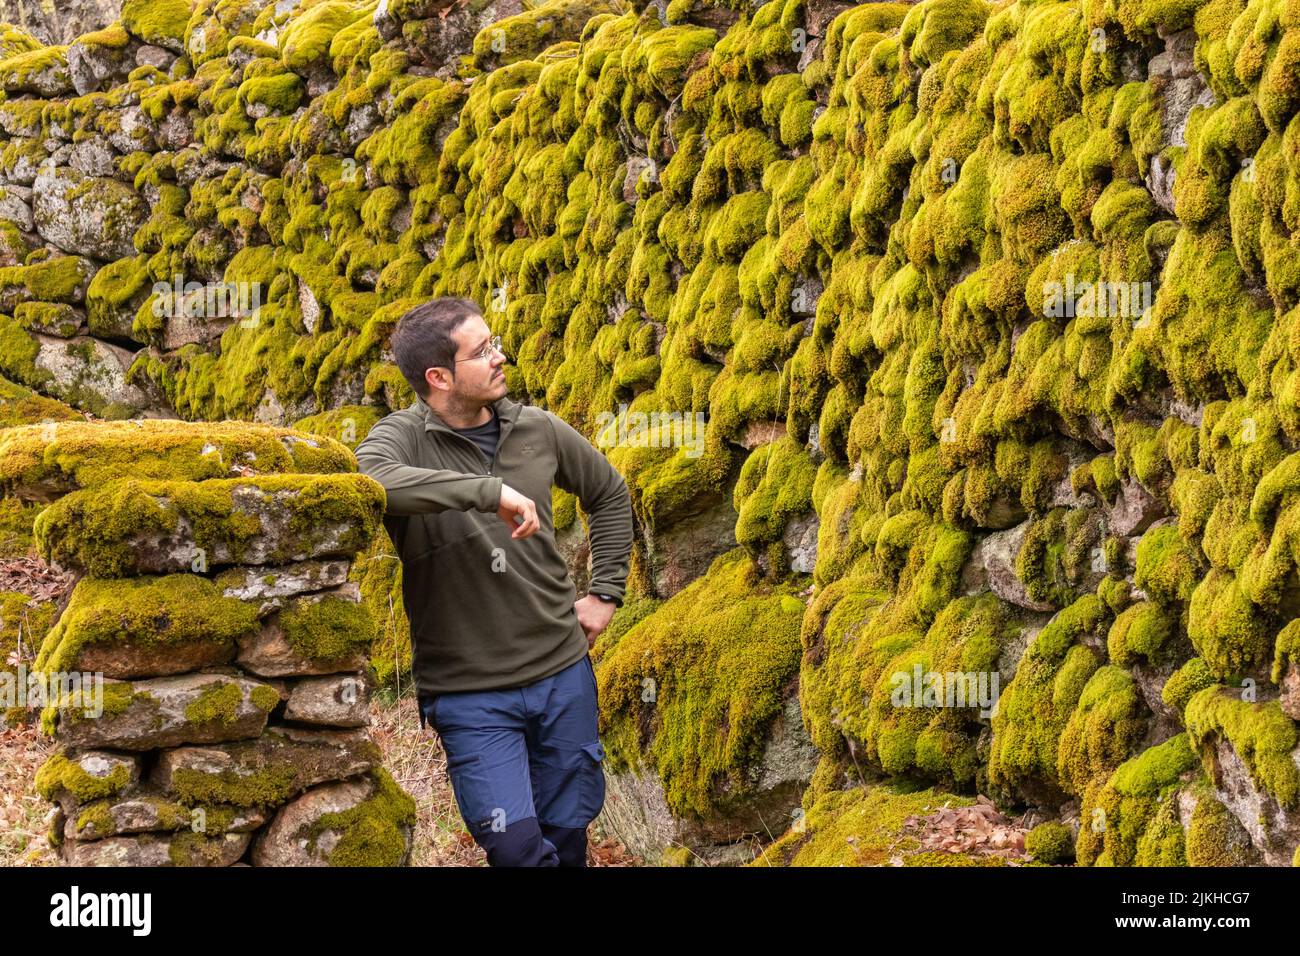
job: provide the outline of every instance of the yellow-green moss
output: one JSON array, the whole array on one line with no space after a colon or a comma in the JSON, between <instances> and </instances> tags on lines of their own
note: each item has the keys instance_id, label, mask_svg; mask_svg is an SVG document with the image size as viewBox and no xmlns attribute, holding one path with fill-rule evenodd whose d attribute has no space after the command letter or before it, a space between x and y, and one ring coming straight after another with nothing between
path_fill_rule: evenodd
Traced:
<instances>
[{"instance_id":1,"label":"yellow-green moss","mask_svg":"<svg viewBox=\"0 0 1300 956\"><path fill-rule=\"evenodd\" d=\"M888 865L893 856L906 857L919 851L920 839L904 830L905 821L935 812L946 806L952 808L972 805L973 799L932 789L917 790L898 783L888 783L844 791L831 791L819 799L796 826L788 830L752 862L750 866L861 866Z\"/></svg>"},{"instance_id":2,"label":"yellow-green moss","mask_svg":"<svg viewBox=\"0 0 1300 956\"><path fill-rule=\"evenodd\" d=\"M399 866L406 855L409 829L415 825L417 817L415 802L396 782L384 768L378 768L371 775L375 788L375 793L354 807L342 812L324 814L312 822L306 832L309 847L313 848L320 835L328 830L341 836L328 855L328 863L332 866Z\"/></svg>"},{"instance_id":3,"label":"yellow-green moss","mask_svg":"<svg viewBox=\"0 0 1300 956\"><path fill-rule=\"evenodd\" d=\"M128 476L191 481L230 477L235 466L249 467L260 473L319 473L356 471L355 461L346 448L331 439L306 435L290 429L239 422L184 422L148 419L128 422L61 422L55 427L37 425L0 432L0 482L49 487L51 495Z\"/></svg>"},{"instance_id":4,"label":"yellow-green moss","mask_svg":"<svg viewBox=\"0 0 1300 956\"><path fill-rule=\"evenodd\" d=\"M601 730L608 749L609 768L647 764L661 776L669 804L678 813L708 814L729 786L733 795L748 788L747 773L761 754L763 737L783 707L786 687L798 671L798 629L804 606L789 587L774 588L760 583L753 561L738 549L716 558L708 572L631 629L601 655L596 667L601 693Z\"/></svg>"},{"instance_id":5,"label":"yellow-green moss","mask_svg":"<svg viewBox=\"0 0 1300 956\"><path fill-rule=\"evenodd\" d=\"M103 777L95 776L86 771L79 763L60 752L50 757L37 772L35 784L38 793L47 800L53 801L62 793L68 793L79 804L115 794L130 782L130 772L125 764L119 764Z\"/></svg>"},{"instance_id":6,"label":"yellow-green moss","mask_svg":"<svg viewBox=\"0 0 1300 956\"><path fill-rule=\"evenodd\" d=\"M1198 747L1209 747L1217 736L1225 739L1248 768L1256 785L1286 807L1295 806L1300 800L1300 772L1290 754L1297 744L1296 723L1282 712L1277 701L1255 703L1242 700L1241 695L1225 688L1214 686L1199 691L1189 700L1184 717L1189 736Z\"/></svg>"},{"instance_id":7,"label":"yellow-green moss","mask_svg":"<svg viewBox=\"0 0 1300 956\"><path fill-rule=\"evenodd\" d=\"M321 553L349 555L366 547L380 522L384 497L382 486L366 476L341 474L309 476L283 475L191 482L126 479L67 494L42 512L33 528L38 545L46 558L81 567L100 578L122 574L136 567L136 553L140 540L177 534L182 527L188 529L196 548L202 548L214 565L222 553L237 564L250 543L274 529L276 536L268 553L275 564ZM272 516L265 526L259 509Z\"/></svg>"},{"instance_id":8,"label":"yellow-green moss","mask_svg":"<svg viewBox=\"0 0 1300 956\"><path fill-rule=\"evenodd\" d=\"M1068 827L1056 821L1048 821L1034 827L1025 837L1025 850L1037 860L1050 864L1066 863L1074 858L1074 838Z\"/></svg>"},{"instance_id":9,"label":"yellow-green moss","mask_svg":"<svg viewBox=\"0 0 1300 956\"><path fill-rule=\"evenodd\" d=\"M257 624L256 607L225 596L207 579L190 573L117 579L83 578L74 589L64 613L46 637L36 660L37 668L49 671L75 671L79 653L84 646L122 643L134 646L177 645L200 641L229 646L232 656L235 638L250 633Z\"/></svg>"},{"instance_id":10,"label":"yellow-green moss","mask_svg":"<svg viewBox=\"0 0 1300 956\"><path fill-rule=\"evenodd\" d=\"M327 596L315 601L297 600L280 611L278 617L279 625L291 646L302 655L312 660L339 660L358 650L366 649L375 636L375 624L369 608L364 604L333 596Z\"/></svg>"}]
</instances>

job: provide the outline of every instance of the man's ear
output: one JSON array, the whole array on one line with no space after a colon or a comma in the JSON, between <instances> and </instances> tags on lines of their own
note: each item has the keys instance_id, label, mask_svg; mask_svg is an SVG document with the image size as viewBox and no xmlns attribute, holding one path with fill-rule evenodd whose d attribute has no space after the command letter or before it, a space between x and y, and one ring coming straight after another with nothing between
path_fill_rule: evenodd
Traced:
<instances>
[{"instance_id":1,"label":"man's ear","mask_svg":"<svg viewBox=\"0 0 1300 956\"><path fill-rule=\"evenodd\" d=\"M431 390L449 391L453 384L449 370L442 367L433 367L425 370L425 380Z\"/></svg>"}]
</instances>

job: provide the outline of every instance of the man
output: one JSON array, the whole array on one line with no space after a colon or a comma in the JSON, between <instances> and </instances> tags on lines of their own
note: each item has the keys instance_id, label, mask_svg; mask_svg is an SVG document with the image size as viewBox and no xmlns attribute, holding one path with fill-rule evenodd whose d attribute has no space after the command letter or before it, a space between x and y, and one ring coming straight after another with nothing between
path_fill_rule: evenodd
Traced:
<instances>
[{"instance_id":1,"label":"man","mask_svg":"<svg viewBox=\"0 0 1300 956\"><path fill-rule=\"evenodd\" d=\"M383 484L387 494L385 524L402 561L404 600L410 623L421 723L430 722L442 740L454 793L467 827L493 866L586 866L587 827L603 806L605 788L597 726L597 685L588 650L623 598L633 533L631 502L622 475L579 433L554 413L508 399L499 337L493 337L476 303L464 298L438 298L410 310L399 321L390 342L399 369L418 396L413 405L381 419L355 451L361 470ZM576 494L589 519L593 582L581 601L555 542L551 511L552 484Z\"/></svg>"}]
</instances>

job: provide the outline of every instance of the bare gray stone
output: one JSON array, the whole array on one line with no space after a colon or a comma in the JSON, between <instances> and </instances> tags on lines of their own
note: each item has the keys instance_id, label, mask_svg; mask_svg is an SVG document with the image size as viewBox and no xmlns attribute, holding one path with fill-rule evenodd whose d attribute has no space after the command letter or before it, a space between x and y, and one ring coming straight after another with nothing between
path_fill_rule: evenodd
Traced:
<instances>
[{"instance_id":1,"label":"bare gray stone","mask_svg":"<svg viewBox=\"0 0 1300 956\"><path fill-rule=\"evenodd\" d=\"M298 595L342 586L347 583L350 564L345 560L301 561L287 565L233 568L219 576L218 582L223 588L223 595L259 605L259 617L284 606L286 598ZM339 592L341 596L350 596L353 592Z\"/></svg>"},{"instance_id":2,"label":"bare gray stone","mask_svg":"<svg viewBox=\"0 0 1300 956\"><path fill-rule=\"evenodd\" d=\"M148 214L142 199L134 189L116 179L89 177L74 168L42 165L33 185L35 196L33 213L36 227L42 237L65 251L106 261L134 256L133 236Z\"/></svg>"},{"instance_id":3,"label":"bare gray stone","mask_svg":"<svg viewBox=\"0 0 1300 956\"><path fill-rule=\"evenodd\" d=\"M186 866L231 866L242 857L252 839L251 833L228 833L218 837L204 837L182 833L168 836L153 834L115 837L89 842L75 842L66 845L64 859L68 866L155 867Z\"/></svg>"},{"instance_id":4,"label":"bare gray stone","mask_svg":"<svg viewBox=\"0 0 1300 956\"><path fill-rule=\"evenodd\" d=\"M369 682L362 673L347 675L309 678L294 682L290 690L284 713L284 720L323 726L350 727L362 727L370 724L369 705L371 690Z\"/></svg>"}]
</instances>

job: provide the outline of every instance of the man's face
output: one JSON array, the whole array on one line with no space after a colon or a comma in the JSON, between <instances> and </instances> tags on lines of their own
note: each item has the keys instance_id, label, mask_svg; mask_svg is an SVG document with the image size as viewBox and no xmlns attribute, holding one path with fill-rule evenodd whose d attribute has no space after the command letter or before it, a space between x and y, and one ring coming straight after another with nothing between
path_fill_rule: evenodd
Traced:
<instances>
[{"instance_id":1,"label":"man's face","mask_svg":"<svg viewBox=\"0 0 1300 956\"><path fill-rule=\"evenodd\" d=\"M503 369L505 355L490 348L491 332L482 316L472 316L457 327L452 336L457 343L457 348L454 381L450 382L449 394L466 405L485 404L496 401L508 392Z\"/></svg>"}]
</instances>

